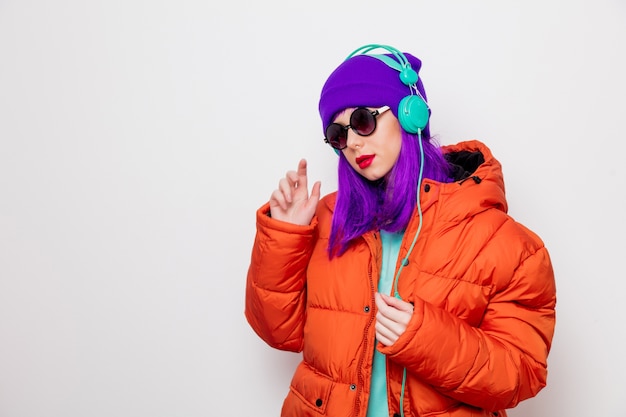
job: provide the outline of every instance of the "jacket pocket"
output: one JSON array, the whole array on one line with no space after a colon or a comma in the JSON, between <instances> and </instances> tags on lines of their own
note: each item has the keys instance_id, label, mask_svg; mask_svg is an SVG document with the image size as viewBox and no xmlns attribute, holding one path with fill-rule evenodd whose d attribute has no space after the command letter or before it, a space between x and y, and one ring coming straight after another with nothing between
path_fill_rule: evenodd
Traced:
<instances>
[{"instance_id":1,"label":"jacket pocket","mask_svg":"<svg viewBox=\"0 0 626 417\"><path fill-rule=\"evenodd\" d=\"M315 371L305 363L301 362L298 366L293 376L290 388L290 394L286 400L285 406L289 406L290 401L289 397L293 395L299 399L306 407L320 415L326 415L327 406L331 392L335 383L327 377ZM301 409L293 403L290 405Z\"/></svg>"}]
</instances>

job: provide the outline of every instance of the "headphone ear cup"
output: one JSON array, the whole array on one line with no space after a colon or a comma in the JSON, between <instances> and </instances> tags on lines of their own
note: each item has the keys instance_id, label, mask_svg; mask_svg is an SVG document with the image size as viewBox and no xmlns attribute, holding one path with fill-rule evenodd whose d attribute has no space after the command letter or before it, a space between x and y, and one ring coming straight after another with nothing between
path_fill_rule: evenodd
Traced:
<instances>
[{"instance_id":1,"label":"headphone ear cup","mask_svg":"<svg viewBox=\"0 0 626 417\"><path fill-rule=\"evenodd\" d=\"M400 102L398 109L398 120L403 129L409 133L415 134L420 130L424 129L428 123L429 117L429 110L428 106L421 97L414 95L404 97Z\"/></svg>"}]
</instances>

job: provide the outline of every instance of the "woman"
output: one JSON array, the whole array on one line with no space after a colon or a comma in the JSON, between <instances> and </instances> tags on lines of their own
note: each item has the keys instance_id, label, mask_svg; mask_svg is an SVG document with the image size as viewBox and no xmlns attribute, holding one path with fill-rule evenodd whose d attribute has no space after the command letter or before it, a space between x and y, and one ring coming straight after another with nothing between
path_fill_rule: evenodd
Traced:
<instances>
[{"instance_id":1,"label":"woman","mask_svg":"<svg viewBox=\"0 0 626 417\"><path fill-rule=\"evenodd\" d=\"M354 51L328 78L322 90L319 107L326 140L338 154L338 191L320 199L319 181L308 191L306 161L301 160L296 171L288 172L270 198L257 212L257 230L247 281L245 315L253 330L272 347L303 353L283 406L282 416L506 416L505 410L538 393L546 384L548 355L554 330L556 297L553 272L548 252L538 236L508 216L501 166L485 145L476 140L439 148L430 137L428 118L430 114L423 85L418 75L422 63L415 57L384 45L367 45Z\"/></svg>"}]
</instances>

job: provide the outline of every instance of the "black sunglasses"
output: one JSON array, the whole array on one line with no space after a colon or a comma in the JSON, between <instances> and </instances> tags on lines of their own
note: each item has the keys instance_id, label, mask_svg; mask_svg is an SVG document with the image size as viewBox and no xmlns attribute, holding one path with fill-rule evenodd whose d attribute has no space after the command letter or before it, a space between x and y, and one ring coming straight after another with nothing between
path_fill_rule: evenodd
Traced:
<instances>
[{"instance_id":1,"label":"black sunglasses","mask_svg":"<svg viewBox=\"0 0 626 417\"><path fill-rule=\"evenodd\" d=\"M336 123L330 124L326 129L324 141L337 150L341 150L347 148L347 142L348 130L351 129L360 136L369 136L376 130L376 117L390 109L387 105L375 110L370 110L364 107L359 107L354 110L350 117L350 124L346 126Z\"/></svg>"}]
</instances>

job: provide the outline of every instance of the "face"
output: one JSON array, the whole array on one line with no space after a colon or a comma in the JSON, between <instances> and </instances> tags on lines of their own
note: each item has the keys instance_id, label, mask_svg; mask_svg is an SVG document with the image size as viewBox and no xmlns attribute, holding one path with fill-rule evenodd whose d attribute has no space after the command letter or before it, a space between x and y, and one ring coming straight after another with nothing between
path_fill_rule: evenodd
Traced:
<instances>
[{"instance_id":1,"label":"face","mask_svg":"<svg viewBox=\"0 0 626 417\"><path fill-rule=\"evenodd\" d=\"M402 141L402 131L398 121L391 111L386 111L377 117L377 123L375 131L369 136L360 136L351 129L348 130L347 147L341 150L353 169L368 180L373 181L382 178L391 171L397 160L400 152ZM345 126L349 124L350 116L354 108L349 108L337 116L334 122Z\"/></svg>"}]
</instances>

